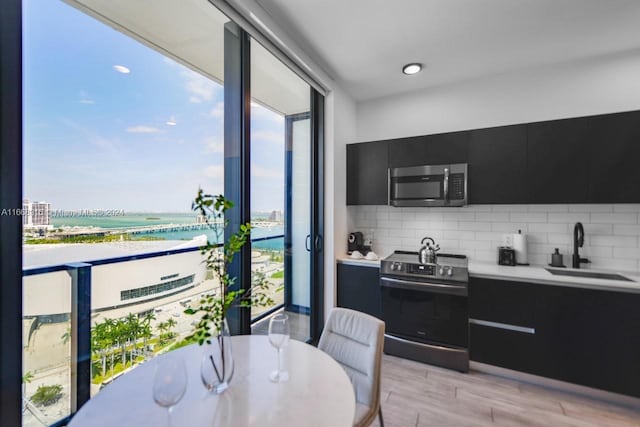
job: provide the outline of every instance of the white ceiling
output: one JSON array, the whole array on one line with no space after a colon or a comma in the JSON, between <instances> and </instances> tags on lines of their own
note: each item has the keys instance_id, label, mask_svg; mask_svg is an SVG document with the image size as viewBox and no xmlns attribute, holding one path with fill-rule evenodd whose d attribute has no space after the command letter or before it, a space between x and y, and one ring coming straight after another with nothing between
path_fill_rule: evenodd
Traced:
<instances>
[{"instance_id":1,"label":"white ceiling","mask_svg":"<svg viewBox=\"0 0 640 427\"><path fill-rule=\"evenodd\" d=\"M545 64L557 63L622 51L640 49L640 0L322 0L256 0L287 34L355 98L360 101ZM402 64L419 61L427 66L423 72L413 76L406 76L401 73Z\"/></svg>"},{"instance_id":2,"label":"white ceiling","mask_svg":"<svg viewBox=\"0 0 640 427\"><path fill-rule=\"evenodd\" d=\"M207 0L64 0L69 4L92 16L201 74L219 83L224 81L224 24L230 20ZM251 93L252 99L259 104L282 114L294 114L308 111L310 107L310 90L307 84L258 43L252 43Z\"/></svg>"}]
</instances>

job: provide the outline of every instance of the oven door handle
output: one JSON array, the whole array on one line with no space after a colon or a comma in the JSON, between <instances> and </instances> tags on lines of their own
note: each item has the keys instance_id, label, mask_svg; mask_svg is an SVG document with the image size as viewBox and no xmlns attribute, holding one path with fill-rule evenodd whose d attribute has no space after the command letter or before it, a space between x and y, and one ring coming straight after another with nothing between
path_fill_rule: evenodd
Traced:
<instances>
[{"instance_id":1,"label":"oven door handle","mask_svg":"<svg viewBox=\"0 0 640 427\"><path fill-rule=\"evenodd\" d=\"M437 293L464 296L468 296L468 290L466 286L453 285L428 282L420 282L402 279L398 279L387 277L381 277L381 287L402 289Z\"/></svg>"}]
</instances>

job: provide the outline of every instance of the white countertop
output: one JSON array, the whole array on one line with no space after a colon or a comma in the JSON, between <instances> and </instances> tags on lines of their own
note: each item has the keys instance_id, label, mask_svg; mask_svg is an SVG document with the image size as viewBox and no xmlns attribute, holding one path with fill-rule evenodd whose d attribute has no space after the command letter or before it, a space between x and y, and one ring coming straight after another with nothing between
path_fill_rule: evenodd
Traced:
<instances>
[{"instance_id":1,"label":"white countertop","mask_svg":"<svg viewBox=\"0 0 640 427\"><path fill-rule=\"evenodd\" d=\"M583 271L610 273L618 273L634 281L633 282L614 280L554 275L546 270L544 266L505 266L483 262L476 262L469 260L469 273L472 277L519 281L560 286L564 286L603 290L607 290L640 293L640 278L639 276L622 272L591 269L583 269ZM570 267L563 270L573 270Z\"/></svg>"},{"instance_id":2,"label":"white countertop","mask_svg":"<svg viewBox=\"0 0 640 427\"><path fill-rule=\"evenodd\" d=\"M633 282L613 280L554 275L546 270L544 266L504 266L492 263L469 260L469 273L471 277L518 281L550 285L574 287L590 289L618 291L636 293L640 293L640 276L623 272L588 269L582 269L588 271L608 273L618 273L634 281ZM347 255L337 258L337 262L351 265L373 267L380 267L380 260L374 261L359 259L352 259Z\"/></svg>"},{"instance_id":3,"label":"white countertop","mask_svg":"<svg viewBox=\"0 0 640 427\"><path fill-rule=\"evenodd\" d=\"M380 268L380 259L376 260L372 260L362 259L351 258L350 256L345 254L345 255L338 257L336 261L340 263L345 264L359 266L373 267Z\"/></svg>"}]
</instances>

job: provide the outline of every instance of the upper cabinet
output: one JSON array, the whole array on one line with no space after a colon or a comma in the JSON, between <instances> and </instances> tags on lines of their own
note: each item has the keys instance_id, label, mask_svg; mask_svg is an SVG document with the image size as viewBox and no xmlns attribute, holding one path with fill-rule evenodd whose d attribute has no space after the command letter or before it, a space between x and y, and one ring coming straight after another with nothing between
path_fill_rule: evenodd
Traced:
<instances>
[{"instance_id":1,"label":"upper cabinet","mask_svg":"<svg viewBox=\"0 0 640 427\"><path fill-rule=\"evenodd\" d=\"M589 132L587 118L559 120L528 124L527 129L528 136L527 151L527 198L529 203L586 203L588 199L588 163Z\"/></svg>"},{"instance_id":2,"label":"upper cabinet","mask_svg":"<svg viewBox=\"0 0 640 427\"><path fill-rule=\"evenodd\" d=\"M375 142L354 144L347 145L347 205L384 205L388 204L388 172L387 141L379 141Z\"/></svg>"},{"instance_id":3,"label":"upper cabinet","mask_svg":"<svg viewBox=\"0 0 640 427\"><path fill-rule=\"evenodd\" d=\"M457 132L394 140L389 142L389 167L403 167L425 165L431 165L453 163L467 163L468 153L469 132L463 132Z\"/></svg>"},{"instance_id":4,"label":"upper cabinet","mask_svg":"<svg viewBox=\"0 0 640 427\"><path fill-rule=\"evenodd\" d=\"M588 125L590 137L588 147L584 147L589 154L588 168L589 172L588 195L589 201L593 203L640 203L640 168L638 164L640 157L640 111L633 112L613 114L591 117Z\"/></svg>"},{"instance_id":5,"label":"upper cabinet","mask_svg":"<svg viewBox=\"0 0 640 427\"><path fill-rule=\"evenodd\" d=\"M526 182L526 166L527 142L526 125L517 125L471 131L468 152L469 173L468 184L468 191L469 203L474 204L527 203Z\"/></svg>"},{"instance_id":6,"label":"upper cabinet","mask_svg":"<svg viewBox=\"0 0 640 427\"><path fill-rule=\"evenodd\" d=\"M347 204L387 205L388 201L388 168L434 164L465 163L469 165L468 194L469 204L517 204L590 203L640 203L640 169L636 164L640 156L640 111L515 125L348 145L347 150Z\"/></svg>"}]
</instances>

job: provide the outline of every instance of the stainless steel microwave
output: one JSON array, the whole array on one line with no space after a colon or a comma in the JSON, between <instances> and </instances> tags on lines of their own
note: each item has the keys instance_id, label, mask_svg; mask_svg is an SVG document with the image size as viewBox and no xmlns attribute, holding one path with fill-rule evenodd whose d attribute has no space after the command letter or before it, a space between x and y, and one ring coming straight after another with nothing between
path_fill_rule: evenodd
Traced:
<instances>
[{"instance_id":1,"label":"stainless steel microwave","mask_svg":"<svg viewBox=\"0 0 640 427\"><path fill-rule=\"evenodd\" d=\"M452 206L463 206L467 204L467 187L468 165L464 164L435 165L395 168L389 168L389 204L398 207Z\"/></svg>"}]
</instances>

